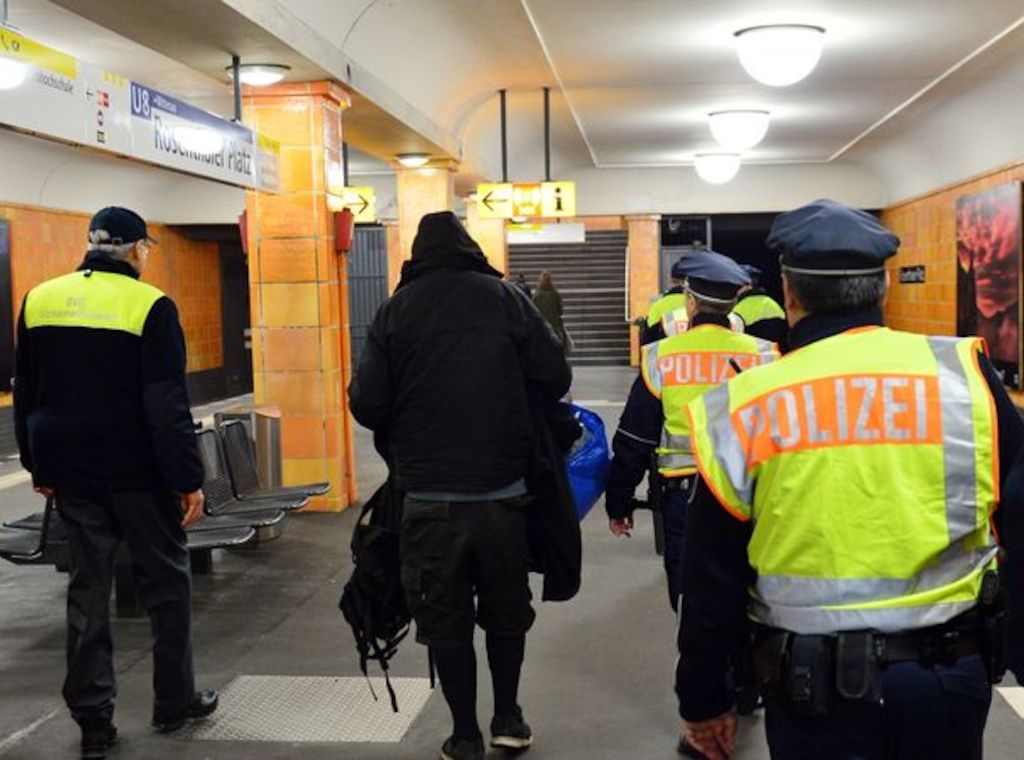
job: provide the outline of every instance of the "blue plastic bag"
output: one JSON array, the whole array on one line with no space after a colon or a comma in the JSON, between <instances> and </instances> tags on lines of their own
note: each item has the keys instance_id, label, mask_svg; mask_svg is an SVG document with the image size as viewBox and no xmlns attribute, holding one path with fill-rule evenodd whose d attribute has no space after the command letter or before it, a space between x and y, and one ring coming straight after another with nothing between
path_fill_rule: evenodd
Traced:
<instances>
[{"instance_id":1,"label":"blue plastic bag","mask_svg":"<svg viewBox=\"0 0 1024 760\"><path fill-rule=\"evenodd\" d=\"M567 471L578 519L582 521L604 492L606 487L610 462L610 454L603 421L597 414L585 408L572 404L573 413L583 427L583 435L575 442L566 459Z\"/></svg>"}]
</instances>

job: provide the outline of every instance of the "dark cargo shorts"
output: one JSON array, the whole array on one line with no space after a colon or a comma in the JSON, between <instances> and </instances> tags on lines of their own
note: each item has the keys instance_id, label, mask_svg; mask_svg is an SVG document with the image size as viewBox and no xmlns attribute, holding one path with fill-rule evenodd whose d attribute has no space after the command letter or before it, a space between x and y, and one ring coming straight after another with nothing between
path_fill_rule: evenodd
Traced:
<instances>
[{"instance_id":1,"label":"dark cargo shorts","mask_svg":"<svg viewBox=\"0 0 1024 760\"><path fill-rule=\"evenodd\" d=\"M472 642L475 622L491 634L509 636L525 634L535 619L528 580L528 550L525 515L521 507L506 501L461 502L433 502L406 497L401 537L402 580L411 613L417 624L416 638L420 643L437 648L449 648Z\"/></svg>"}]
</instances>

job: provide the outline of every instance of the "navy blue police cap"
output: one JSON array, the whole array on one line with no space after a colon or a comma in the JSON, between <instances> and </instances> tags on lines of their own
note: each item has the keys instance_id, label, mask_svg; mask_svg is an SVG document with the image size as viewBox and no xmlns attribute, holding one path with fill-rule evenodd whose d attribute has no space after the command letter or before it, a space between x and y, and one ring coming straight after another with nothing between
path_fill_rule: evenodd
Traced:
<instances>
[{"instance_id":1,"label":"navy blue police cap","mask_svg":"<svg viewBox=\"0 0 1024 760\"><path fill-rule=\"evenodd\" d=\"M737 262L726 256L710 250L703 249L681 258L673 268L673 277L677 266L680 273L686 280L686 288L697 297L705 300L724 303L729 303L735 300L740 289L751 284L750 278Z\"/></svg>"},{"instance_id":2,"label":"navy blue police cap","mask_svg":"<svg viewBox=\"0 0 1024 760\"><path fill-rule=\"evenodd\" d=\"M900 243L899 238L884 226L872 215L831 200L823 199L779 215L773 224L766 246L780 254L780 262L784 271L821 276L852 276L884 272L884 261L895 255Z\"/></svg>"},{"instance_id":3,"label":"navy blue police cap","mask_svg":"<svg viewBox=\"0 0 1024 760\"><path fill-rule=\"evenodd\" d=\"M741 269L753 280L762 277L762 270L757 266L750 264L740 264Z\"/></svg>"},{"instance_id":4,"label":"navy blue police cap","mask_svg":"<svg viewBox=\"0 0 1024 760\"><path fill-rule=\"evenodd\" d=\"M145 239L153 242L157 242L149 236L145 221L136 213L126 208L113 206L103 208L92 217L89 228L90 233L99 230L105 231L110 239L106 241L97 241L118 245L132 243Z\"/></svg>"}]
</instances>

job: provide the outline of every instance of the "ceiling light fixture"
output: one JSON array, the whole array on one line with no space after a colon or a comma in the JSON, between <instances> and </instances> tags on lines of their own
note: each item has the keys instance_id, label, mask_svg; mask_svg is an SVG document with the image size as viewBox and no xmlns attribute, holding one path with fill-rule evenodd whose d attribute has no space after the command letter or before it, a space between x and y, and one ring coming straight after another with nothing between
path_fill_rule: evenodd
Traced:
<instances>
[{"instance_id":1,"label":"ceiling light fixture","mask_svg":"<svg viewBox=\"0 0 1024 760\"><path fill-rule=\"evenodd\" d=\"M418 168L427 164L430 158L428 154L422 153L404 153L396 156L398 162L407 168Z\"/></svg>"},{"instance_id":2,"label":"ceiling light fixture","mask_svg":"<svg viewBox=\"0 0 1024 760\"><path fill-rule=\"evenodd\" d=\"M695 155L695 168L699 177L706 182L713 184L725 184L735 177L740 167L740 155L736 153L705 153Z\"/></svg>"},{"instance_id":3,"label":"ceiling light fixture","mask_svg":"<svg viewBox=\"0 0 1024 760\"><path fill-rule=\"evenodd\" d=\"M824 41L825 28L819 26L796 24L781 24L752 27L735 32L739 59L744 68L754 79L769 86L780 87L791 85L807 77L820 60Z\"/></svg>"},{"instance_id":4,"label":"ceiling light fixture","mask_svg":"<svg viewBox=\"0 0 1024 760\"><path fill-rule=\"evenodd\" d=\"M770 120L770 112L763 110L730 110L708 113L708 121L711 132L716 141L728 151L740 152L752 148L761 142L767 133Z\"/></svg>"},{"instance_id":5,"label":"ceiling light fixture","mask_svg":"<svg viewBox=\"0 0 1024 760\"><path fill-rule=\"evenodd\" d=\"M28 66L23 62L13 59L5 57L0 57L0 90L5 90L17 88L23 84L27 78L28 72Z\"/></svg>"},{"instance_id":6,"label":"ceiling light fixture","mask_svg":"<svg viewBox=\"0 0 1024 760\"><path fill-rule=\"evenodd\" d=\"M291 69L289 66L280 64L256 63L239 64L239 79L242 84L257 87L272 85L281 81ZM229 66L227 70L231 73L233 67Z\"/></svg>"}]
</instances>

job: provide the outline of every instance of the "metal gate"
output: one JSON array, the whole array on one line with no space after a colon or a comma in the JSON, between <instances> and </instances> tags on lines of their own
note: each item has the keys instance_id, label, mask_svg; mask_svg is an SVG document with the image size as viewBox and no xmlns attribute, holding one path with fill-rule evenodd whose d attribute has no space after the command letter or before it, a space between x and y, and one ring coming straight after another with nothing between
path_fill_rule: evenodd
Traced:
<instances>
[{"instance_id":1,"label":"metal gate","mask_svg":"<svg viewBox=\"0 0 1024 760\"><path fill-rule=\"evenodd\" d=\"M350 308L351 349L354 363L358 364L366 339L367 332L379 307L388 297L387 278L388 274L386 229L379 226L360 226L355 229L352 248L348 258L348 284Z\"/></svg>"}]
</instances>

